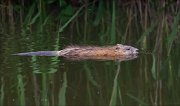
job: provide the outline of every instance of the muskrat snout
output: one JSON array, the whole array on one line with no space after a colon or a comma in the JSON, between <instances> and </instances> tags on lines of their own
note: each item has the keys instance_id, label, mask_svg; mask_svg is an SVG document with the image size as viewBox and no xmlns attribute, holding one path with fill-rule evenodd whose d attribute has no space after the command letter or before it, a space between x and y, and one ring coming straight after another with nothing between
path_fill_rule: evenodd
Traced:
<instances>
[{"instance_id":1,"label":"muskrat snout","mask_svg":"<svg viewBox=\"0 0 180 106\"><path fill-rule=\"evenodd\" d=\"M139 52L138 53L139 49L132 47L131 46L131 50L130 48L132 54L138 54Z\"/></svg>"},{"instance_id":2,"label":"muskrat snout","mask_svg":"<svg viewBox=\"0 0 180 106\"><path fill-rule=\"evenodd\" d=\"M139 52L138 53L139 49L135 48L133 52L133 54L138 54Z\"/></svg>"},{"instance_id":3,"label":"muskrat snout","mask_svg":"<svg viewBox=\"0 0 180 106\"><path fill-rule=\"evenodd\" d=\"M129 46L118 44L117 43L116 50L119 50L117 51L122 53L122 51L124 55L129 55L138 54L139 53L138 50L140 50L134 47L130 46Z\"/></svg>"}]
</instances>

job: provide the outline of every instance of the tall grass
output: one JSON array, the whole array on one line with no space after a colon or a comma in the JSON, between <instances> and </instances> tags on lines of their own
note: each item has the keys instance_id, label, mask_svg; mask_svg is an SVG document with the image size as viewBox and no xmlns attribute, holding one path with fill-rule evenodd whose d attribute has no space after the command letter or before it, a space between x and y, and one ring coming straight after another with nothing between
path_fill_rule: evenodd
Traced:
<instances>
[{"instance_id":1,"label":"tall grass","mask_svg":"<svg viewBox=\"0 0 180 106\"><path fill-rule=\"evenodd\" d=\"M49 106L51 104L49 103L48 90L49 88L47 83L48 77L46 73L41 74L42 76L42 85L41 98L41 104L45 106Z\"/></svg>"},{"instance_id":2,"label":"tall grass","mask_svg":"<svg viewBox=\"0 0 180 106\"><path fill-rule=\"evenodd\" d=\"M112 15L111 26L111 30L110 32L111 40L110 39L111 43L115 43L116 41L116 7L115 0L113 0L112 3Z\"/></svg>"},{"instance_id":3,"label":"tall grass","mask_svg":"<svg viewBox=\"0 0 180 106\"><path fill-rule=\"evenodd\" d=\"M18 84L17 89L19 99L18 97L19 101L19 103L18 104L22 106L26 105L26 101L25 90L25 85L23 81L23 77L21 74L17 75Z\"/></svg>"},{"instance_id":4,"label":"tall grass","mask_svg":"<svg viewBox=\"0 0 180 106\"><path fill-rule=\"evenodd\" d=\"M64 0L52 0L54 1L49 0L45 1L41 0L36 2L37 1L26 2L22 0L19 2L15 2L11 0L8 0L8 4L4 1L6 0L2 0L0 6L1 10L1 19L3 24L4 20L9 19L10 26L11 26L13 30L16 20L21 19L21 23L23 23L29 31L33 29L35 25L40 24L36 27L42 32L44 27L48 25L46 23L48 19L49 21L49 17L54 17L50 19L53 19L55 23L59 21L61 22L57 31L60 32L66 32L65 28L66 29L70 27L77 29L79 37L76 38L84 38L84 41L93 39L95 35L97 39L101 39L105 43L116 43L120 41L123 43L130 43L132 42L127 42L129 38L133 38L137 43L141 42L141 47L145 49L149 49L148 46L154 44L154 51L161 42L167 42L169 55L174 40L177 36L179 32L177 26L178 28L179 17L178 12L180 8L178 1L148 1L150 0L144 1L124 1L120 0L118 1L114 0L110 1L106 0L105 1L99 0L91 2L85 1L80 1L76 0L67 2ZM166 36L158 37L165 33L160 34L154 28L158 27L165 24L166 24L170 27L166 27L166 31L172 31L167 33L170 36ZM89 31L93 32L100 29L96 29L97 24L100 28L103 27L99 33L93 33L89 34ZM143 32L136 35L132 34L133 30L137 32ZM72 32L72 36L76 36L76 30ZM149 40L155 38L157 42L151 41L150 43ZM83 18L84 22L84 26L80 23ZM139 24L141 24L140 28L134 27ZM159 38L163 38L163 40L159 42ZM162 24L155 25L157 22ZM172 24L172 20L174 20L173 26ZM164 30L164 27L162 26L161 29ZM149 37L145 35L150 35ZM164 17L162 21L162 17ZM94 24L90 24L94 22ZM77 24L73 24L76 22ZM164 39L168 39L167 41Z\"/></svg>"},{"instance_id":5,"label":"tall grass","mask_svg":"<svg viewBox=\"0 0 180 106\"><path fill-rule=\"evenodd\" d=\"M120 70L120 64L119 62L118 67L116 71L118 71L116 73L116 77L115 75L114 81L112 93L110 101L109 106L113 106L117 105L117 102L118 90L119 92L118 87L118 77ZM122 102L122 101L121 100L121 102Z\"/></svg>"},{"instance_id":6,"label":"tall grass","mask_svg":"<svg viewBox=\"0 0 180 106\"><path fill-rule=\"evenodd\" d=\"M174 40L176 39L179 31L179 25L180 15L180 11L179 11L175 18L173 23L172 26L171 31L172 29L172 31L167 38L168 54L169 57L171 51Z\"/></svg>"},{"instance_id":7,"label":"tall grass","mask_svg":"<svg viewBox=\"0 0 180 106\"><path fill-rule=\"evenodd\" d=\"M4 101L4 89L5 83L4 85L4 80L5 79L1 78L1 82L0 95L0 105L1 105L5 104L3 103Z\"/></svg>"},{"instance_id":8,"label":"tall grass","mask_svg":"<svg viewBox=\"0 0 180 106\"><path fill-rule=\"evenodd\" d=\"M72 22L75 17L77 17L80 12L84 7L85 6L83 6L78 9L80 10L77 10L77 12L64 24L61 28L60 26L58 32L63 32L64 30L68 25L68 23L69 25L71 21Z\"/></svg>"},{"instance_id":9,"label":"tall grass","mask_svg":"<svg viewBox=\"0 0 180 106\"><path fill-rule=\"evenodd\" d=\"M64 72L63 77L63 82L62 86L59 90L58 100L59 98L58 102L58 105L62 106L66 106L66 96L67 82L67 76L66 72Z\"/></svg>"}]
</instances>

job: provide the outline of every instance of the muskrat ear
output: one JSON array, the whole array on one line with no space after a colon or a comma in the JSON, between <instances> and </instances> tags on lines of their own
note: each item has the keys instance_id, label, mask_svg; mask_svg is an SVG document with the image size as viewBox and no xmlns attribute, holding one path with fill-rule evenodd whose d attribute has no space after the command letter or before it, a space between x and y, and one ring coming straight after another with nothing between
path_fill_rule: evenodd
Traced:
<instances>
[{"instance_id":1,"label":"muskrat ear","mask_svg":"<svg viewBox=\"0 0 180 106\"><path fill-rule=\"evenodd\" d=\"M119 49L123 47L123 45L122 44L118 44L115 46Z\"/></svg>"},{"instance_id":2,"label":"muskrat ear","mask_svg":"<svg viewBox=\"0 0 180 106\"><path fill-rule=\"evenodd\" d=\"M124 46L121 44L117 44L117 46Z\"/></svg>"}]
</instances>

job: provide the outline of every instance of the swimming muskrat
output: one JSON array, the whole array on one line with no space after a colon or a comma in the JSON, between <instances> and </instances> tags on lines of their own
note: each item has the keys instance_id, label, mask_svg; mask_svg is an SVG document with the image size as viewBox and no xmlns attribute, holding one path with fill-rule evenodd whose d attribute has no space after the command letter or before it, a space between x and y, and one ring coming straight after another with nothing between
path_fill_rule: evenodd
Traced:
<instances>
[{"instance_id":1,"label":"swimming muskrat","mask_svg":"<svg viewBox=\"0 0 180 106\"><path fill-rule=\"evenodd\" d=\"M58 51L40 51L34 52L18 53L14 55L29 56L34 56L32 55L41 56L61 56L69 58L83 58L100 57L118 57L129 56L138 54L138 49L131 46L124 45L120 44L117 44L113 46L105 46L101 47L97 46L69 46L62 50Z\"/></svg>"}]
</instances>

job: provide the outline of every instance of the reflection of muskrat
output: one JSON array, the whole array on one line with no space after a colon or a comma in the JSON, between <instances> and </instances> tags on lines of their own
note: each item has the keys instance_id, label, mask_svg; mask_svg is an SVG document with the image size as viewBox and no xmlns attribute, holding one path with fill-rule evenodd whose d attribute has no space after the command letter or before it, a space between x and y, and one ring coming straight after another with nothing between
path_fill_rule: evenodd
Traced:
<instances>
[{"instance_id":1,"label":"reflection of muskrat","mask_svg":"<svg viewBox=\"0 0 180 106\"><path fill-rule=\"evenodd\" d=\"M72 57L99 57L104 56L113 57L126 56L138 54L138 49L131 46L124 45L120 44L118 44L114 46L106 46L102 47L94 46L69 46L66 48L62 50L58 51L41 51L35 52L19 53L14 55L23 55L30 56L34 55L43 56L55 56Z\"/></svg>"}]
</instances>

